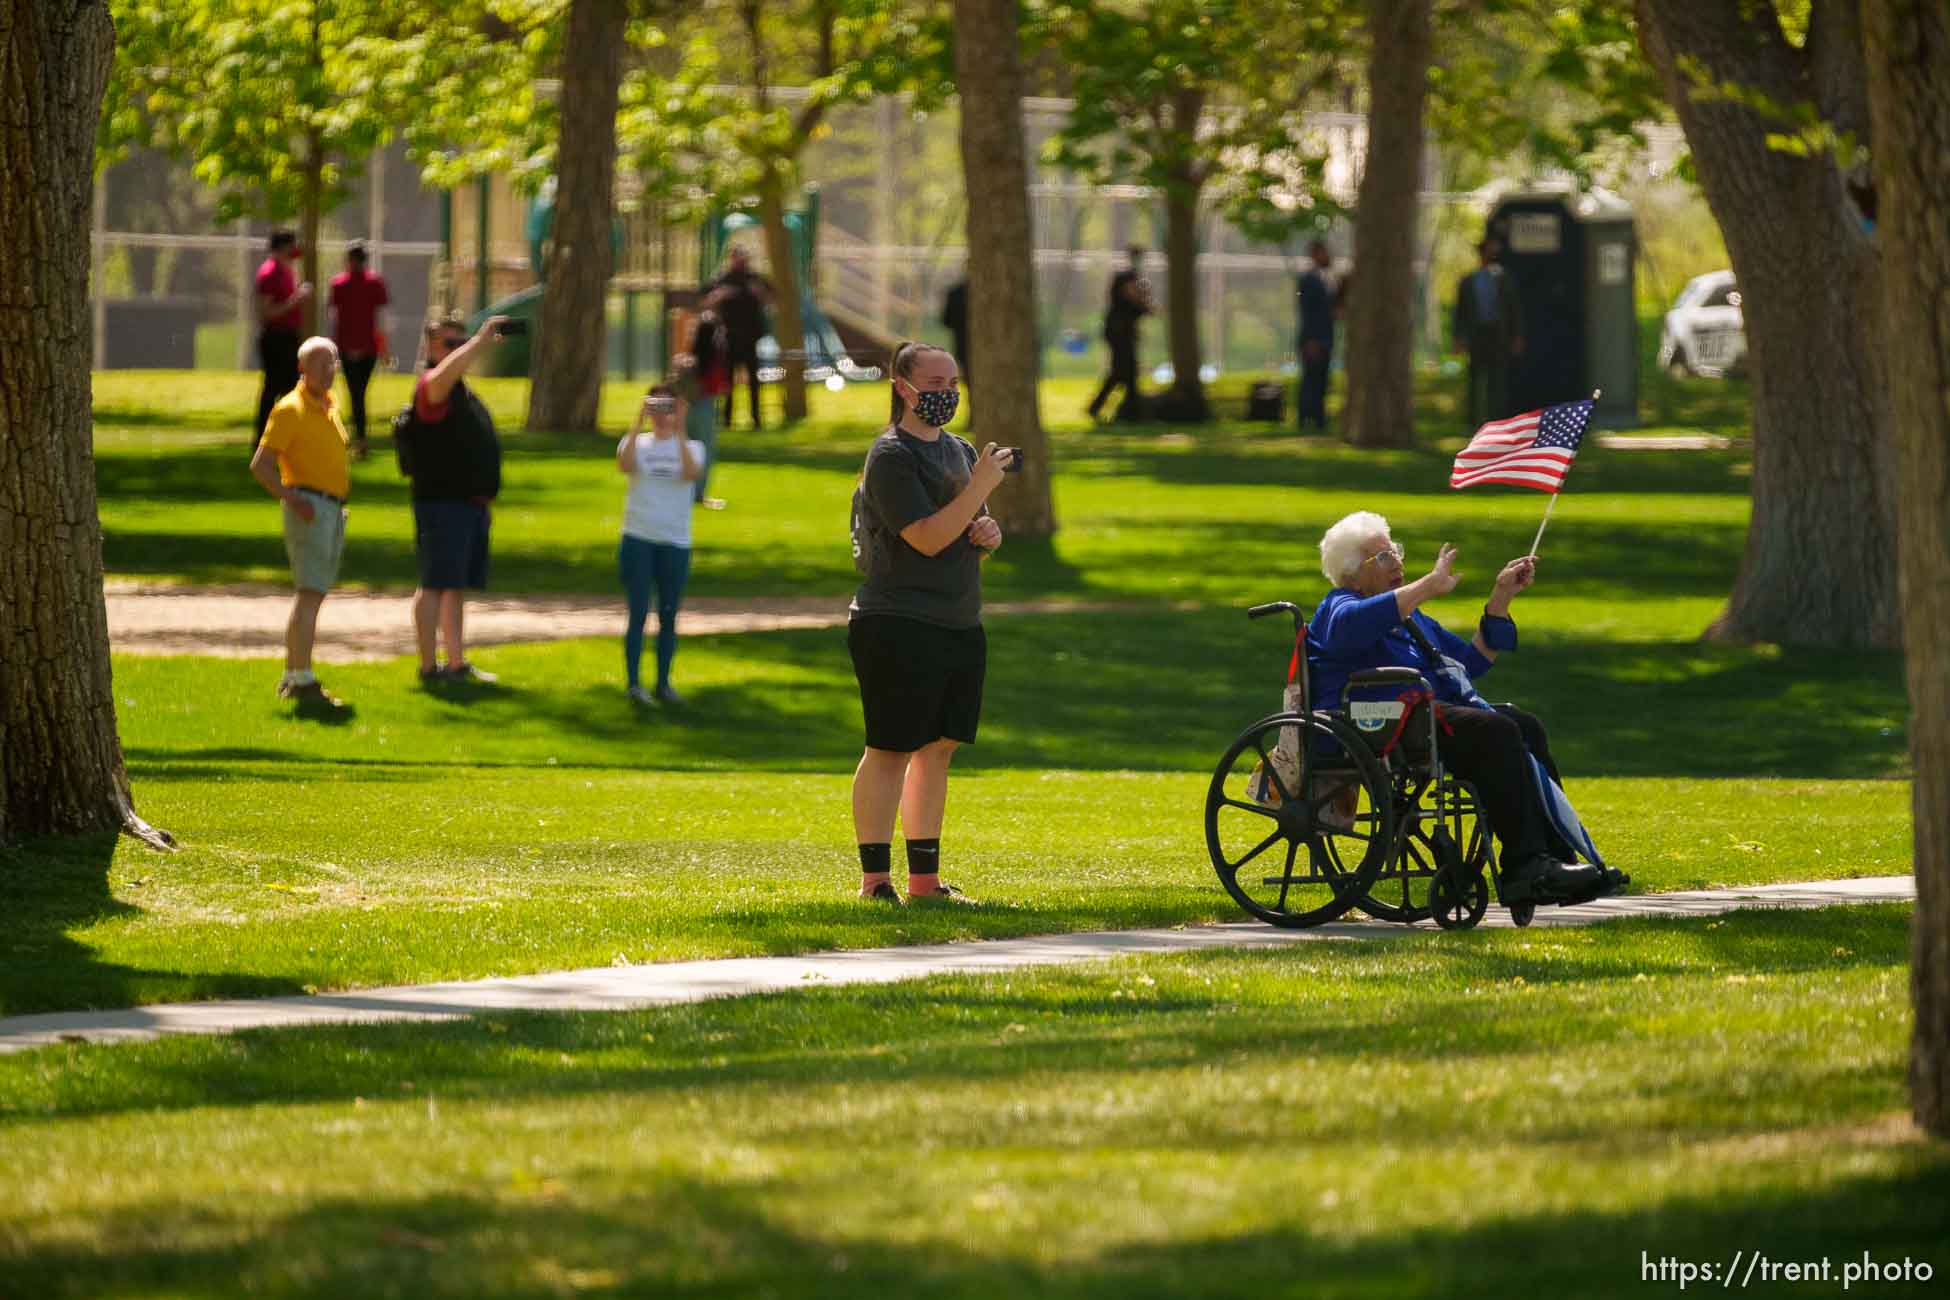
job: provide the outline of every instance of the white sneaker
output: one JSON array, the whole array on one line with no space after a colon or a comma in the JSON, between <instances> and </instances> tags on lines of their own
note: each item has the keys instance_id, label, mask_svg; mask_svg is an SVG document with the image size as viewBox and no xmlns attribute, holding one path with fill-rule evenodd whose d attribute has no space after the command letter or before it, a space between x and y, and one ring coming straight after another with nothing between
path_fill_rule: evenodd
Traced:
<instances>
[{"instance_id":1,"label":"white sneaker","mask_svg":"<svg viewBox=\"0 0 1950 1300\"><path fill-rule=\"evenodd\" d=\"M652 693L640 685L628 687L626 694L629 700L636 704L646 706L654 706L657 702Z\"/></svg>"}]
</instances>

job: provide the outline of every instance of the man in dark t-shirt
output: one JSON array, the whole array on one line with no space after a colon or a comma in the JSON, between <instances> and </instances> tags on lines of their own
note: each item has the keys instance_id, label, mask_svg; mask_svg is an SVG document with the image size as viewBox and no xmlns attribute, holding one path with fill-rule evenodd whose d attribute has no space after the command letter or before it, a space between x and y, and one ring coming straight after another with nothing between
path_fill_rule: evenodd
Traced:
<instances>
[{"instance_id":1,"label":"man in dark t-shirt","mask_svg":"<svg viewBox=\"0 0 1950 1300\"><path fill-rule=\"evenodd\" d=\"M413 611L423 686L452 682L493 683L494 676L476 668L466 657L463 636L464 592L486 588L489 551L490 508L500 489L500 447L490 413L463 380L469 366L484 351L498 343L505 316L490 317L470 338L460 317L451 314L429 322L426 331L427 365L415 388L413 400L412 492L419 577ZM443 667L436 662L436 632L445 643L448 659Z\"/></svg>"},{"instance_id":2,"label":"man in dark t-shirt","mask_svg":"<svg viewBox=\"0 0 1950 1300\"><path fill-rule=\"evenodd\" d=\"M748 253L742 246L733 244L728 250L726 270L706 286L705 304L716 309L725 326L728 348L728 361L733 369L742 366L746 372L753 428L761 428L757 346L765 331L765 306L772 300L773 287L767 279L751 268ZM726 391L723 421L726 430L731 426L736 388L735 384Z\"/></svg>"},{"instance_id":3,"label":"man in dark t-shirt","mask_svg":"<svg viewBox=\"0 0 1950 1300\"><path fill-rule=\"evenodd\" d=\"M1298 281L1299 319L1298 347L1301 364L1301 377L1298 390L1298 426L1304 430L1311 424L1318 430L1326 431L1326 400L1335 334L1335 288L1329 277L1332 264L1331 250L1324 240L1314 239L1309 246L1310 266Z\"/></svg>"},{"instance_id":4,"label":"man in dark t-shirt","mask_svg":"<svg viewBox=\"0 0 1950 1300\"><path fill-rule=\"evenodd\" d=\"M268 254L254 274L254 299L259 326L258 347L263 378L252 434L253 450L258 444L273 406L296 386L301 375L297 357L303 320L303 305L313 292L310 282L299 283L292 268L304 254L294 231L279 228L270 235Z\"/></svg>"}]
</instances>

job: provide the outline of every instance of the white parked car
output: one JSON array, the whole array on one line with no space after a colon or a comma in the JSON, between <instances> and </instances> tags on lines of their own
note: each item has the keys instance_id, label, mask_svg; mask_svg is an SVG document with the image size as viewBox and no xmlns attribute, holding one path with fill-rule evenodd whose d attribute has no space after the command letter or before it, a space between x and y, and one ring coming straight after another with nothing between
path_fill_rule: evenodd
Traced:
<instances>
[{"instance_id":1,"label":"white parked car","mask_svg":"<svg viewBox=\"0 0 1950 1300\"><path fill-rule=\"evenodd\" d=\"M1730 269L1697 276L1684 287L1665 316L1657 363L1670 374L1717 378L1740 368L1745 359L1746 345L1740 292Z\"/></svg>"}]
</instances>

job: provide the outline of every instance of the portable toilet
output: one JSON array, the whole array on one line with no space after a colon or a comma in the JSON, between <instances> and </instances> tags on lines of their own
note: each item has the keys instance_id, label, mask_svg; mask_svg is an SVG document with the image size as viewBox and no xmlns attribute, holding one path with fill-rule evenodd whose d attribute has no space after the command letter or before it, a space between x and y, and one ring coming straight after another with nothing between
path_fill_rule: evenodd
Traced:
<instances>
[{"instance_id":1,"label":"portable toilet","mask_svg":"<svg viewBox=\"0 0 1950 1300\"><path fill-rule=\"evenodd\" d=\"M1601 189L1586 192L1536 191L1505 195L1492 210L1486 231L1503 245L1503 266L1516 285L1523 313L1524 352L1512 361L1509 400L1515 411L1583 398L1601 389L1592 424L1605 427L1633 427L1638 424L1639 350L1634 284L1636 240L1633 212L1629 202Z\"/></svg>"}]
</instances>

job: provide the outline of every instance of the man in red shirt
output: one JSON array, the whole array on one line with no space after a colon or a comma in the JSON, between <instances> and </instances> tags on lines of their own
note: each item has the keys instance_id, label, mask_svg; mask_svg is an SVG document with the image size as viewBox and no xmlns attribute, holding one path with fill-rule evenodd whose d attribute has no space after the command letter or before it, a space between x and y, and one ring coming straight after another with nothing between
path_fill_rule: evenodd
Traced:
<instances>
[{"instance_id":1,"label":"man in red shirt","mask_svg":"<svg viewBox=\"0 0 1950 1300\"><path fill-rule=\"evenodd\" d=\"M353 240L346 249L346 270L332 279L327 302L332 314L331 336L338 345L342 368L349 388L353 455L364 460L367 450L366 389L382 352L382 313L390 298L384 280L367 270L368 252L363 240Z\"/></svg>"},{"instance_id":2,"label":"man in red shirt","mask_svg":"<svg viewBox=\"0 0 1950 1300\"><path fill-rule=\"evenodd\" d=\"M261 438L272 407L299 384L300 373L298 359L303 304L312 294L312 285L298 282L292 268L303 252L293 231L280 228L270 235L268 256L255 273L255 305L260 328L258 341L263 382L252 432L253 450Z\"/></svg>"}]
</instances>

